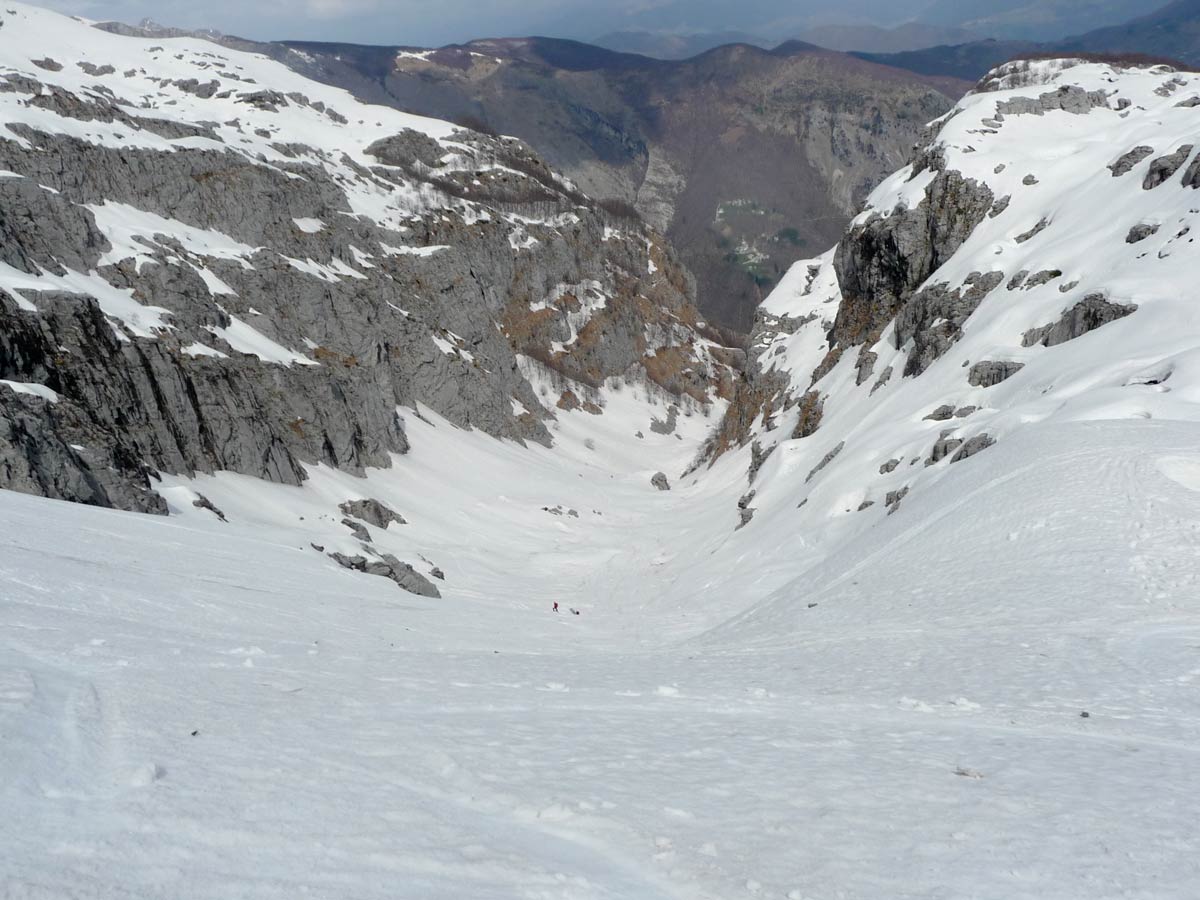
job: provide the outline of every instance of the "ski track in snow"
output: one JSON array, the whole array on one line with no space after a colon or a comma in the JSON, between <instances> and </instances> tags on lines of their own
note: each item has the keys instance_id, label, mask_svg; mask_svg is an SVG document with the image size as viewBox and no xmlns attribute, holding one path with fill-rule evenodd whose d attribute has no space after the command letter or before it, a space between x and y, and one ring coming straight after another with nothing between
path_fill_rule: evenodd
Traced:
<instances>
[{"instance_id":1,"label":"ski track in snow","mask_svg":"<svg viewBox=\"0 0 1200 900\"><path fill-rule=\"evenodd\" d=\"M515 479L528 450L483 476L500 482L510 504L490 507L531 550L517 569L449 572L445 600L425 600L332 567L279 525L220 523L201 509L166 521L0 494L0 729L0 796L7 811L0 879L10 896L690 898L767 897L1194 897L1200 884L1192 801L1200 794L1200 621L1195 608L1200 497L1171 476L1197 457L1188 423L1077 423L1037 427L955 470L861 540L803 562L747 607L732 559L785 553L790 536L768 529L743 542L731 538L721 490L665 499L631 472L600 486L618 515L588 523L584 555L556 516L526 513L538 491L585 508L599 488L549 453L543 479ZM427 445L441 426L427 425L388 476L402 483L464 462ZM432 500L405 510L428 536L463 526L454 506ZM583 617L554 616L538 597L553 583L577 585ZM697 504L693 528L663 529L662 502ZM470 542L504 539L505 529L484 520ZM210 492L229 514L241 482Z\"/></svg>"}]
</instances>

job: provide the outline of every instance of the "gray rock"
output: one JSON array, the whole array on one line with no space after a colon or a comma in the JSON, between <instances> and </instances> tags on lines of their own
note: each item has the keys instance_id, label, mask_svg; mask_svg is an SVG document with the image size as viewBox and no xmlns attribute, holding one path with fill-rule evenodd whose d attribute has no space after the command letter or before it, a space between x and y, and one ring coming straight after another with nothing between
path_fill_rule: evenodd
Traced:
<instances>
[{"instance_id":1,"label":"gray rock","mask_svg":"<svg viewBox=\"0 0 1200 900\"><path fill-rule=\"evenodd\" d=\"M1018 97L997 103L996 108L999 116L1019 115L1029 115L1042 116L1049 111L1063 111L1081 116L1096 108L1108 108L1108 94L1103 91L1089 91L1074 85L1068 85L1051 92L1044 93L1035 98L1027 97Z\"/></svg>"},{"instance_id":2,"label":"gray rock","mask_svg":"<svg viewBox=\"0 0 1200 900\"><path fill-rule=\"evenodd\" d=\"M895 346L900 349L911 341L913 346L905 365L904 376L918 376L945 353L961 338L963 325L987 295L1002 283L1004 276L1002 272L994 271L985 274L976 272L970 274L962 286L952 291L946 283L935 284L913 295L901 309L895 320Z\"/></svg>"},{"instance_id":3,"label":"gray rock","mask_svg":"<svg viewBox=\"0 0 1200 900\"><path fill-rule=\"evenodd\" d=\"M669 481L664 472L658 472L651 478L651 485L660 491L668 491L671 489Z\"/></svg>"},{"instance_id":4,"label":"gray rock","mask_svg":"<svg viewBox=\"0 0 1200 900\"><path fill-rule=\"evenodd\" d=\"M824 402L820 392L814 389L807 392L802 396L798 404L799 410L799 417L791 435L792 439L800 439L808 437L816 433L819 429L823 418Z\"/></svg>"},{"instance_id":5,"label":"gray rock","mask_svg":"<svg viewBox=\"0 0 1200 900\"><path fill-rule=\"evenodd\" d=\"M1045 347L1051 347L1070 341L1106 324L1132 314L1138 307L1133 304L1119 304L1111 302L1102 293L1089 295L1065 312L1058 321L1026 332L1023 337L1022 345L1028 347L1040 344Z\"/></svg>"},{"instance_id":6,"label":"gray rock","mask_svg":"<svg viewBox=\"0 0 1200 900\"><path fill-rule=\"evenodd\" d=\"M925 461L925 467L933 466L945 458L955 453L964 443L961 438L951 437L953 430L943 432L932 448L930 455Z\"/></svg>"},{"instance_id":7,"label":"gray rock","mask_svg":"<svg viewBox=\"0 0 1200 900\"><path fill-rule=\"evenodd\" d=\"M910 491L910 487L906 486L900 489L888 492L885 499L885 505L888 509L889 516L898 510L900 504Z\"/></svg>"},{"instance_id":8,"label":"gray rock","mask_svg":"<svg viewBox=\"0 0 1200 900\"><path fill-rule=\"evenodd\" d=\"M80 61L76 65L87 74L97 77L114 74L116 70L112 65L107 64L99 66L86 61Z\"/></svg>"},{"instance_id":9,"label":"gray rock","mask_svg":"<svg viewBox=\"0 0 1200 900\"><path fill-rule=\"evenodd\" d=\"M369 531L366 526L361 523L349 518L342 519L340 523L350 529L354 534L356 538L365 543L372 543L373 540Z\"/></svg>"},{"instance_id":10,"label":"gray rock","mask_svg":"<svg viewBox=\"0 0 1200 900\"><path fill-rule=\"evenodd\" d=\"M1171 154L1161 156L1152 161L1146 176L1143 181L1143 189L1150 190L1156 188L1171 178L1184 164L1190 156L1194 145L1188 144L1180 147Z\"/></svg>"},{"instance_id":11,"label":"gray rock","mask_svg":"<svg viewBox=\"0 0 1200 900\"><path fill-rule=\"evenodd\" d=\"M902 461L898 458L894 458L881 465L879 470L880 474L889 474L893 472L898 468Z\"/></svg>"},{"instance_id":12,"label":"gray rock","mask_svg":"<svg viewBox=\"0 0 1200 900\"><path fill-rule=\"evenodd\" d=\"M673 434L677 426L677 422L679 409L677 405L672 404L668 409L667 419L665 421L657 418L651 418L650 430L655 433L665 435Z\"/></svg>"},{"instance_id":13,"label":"gray rock","mask_svg":"<svg viewBox=\"0 0 1200 900\"><path fill-rule=\"evenodd\" d=\"M1022 289L1029 290L1048 283L1062 276L1062 271L1057 269L1051 269L1047 270L1041 270L1028 277L1022 285Z\"/></svg>"},{"instance_id":14,"label":"gray rock","mask_svg":"<svg viewBox=\"0 0 1200 900\"><path fill-rule=\"evenodd\" d=\"M222 522L228 522L225 514L217 507L203 494L197 493L197 498L193 502L194 507L207 510L213 513Z\"/></svg>"},{"instance_id":15,"label":"gray rock","mask_svg":"<svg viewBox=\"0 0 1200 900\"><path fill-rule=\"evenodd\" d=\"M1192 161L1185 172L1183 178L1183 186L1194 189L1200 189L1200 153Z\"/></svg>"},{"instance_id":16,"label":"gray rock","mask_svg":"<svg viewBox=\"0 0 1200 900\"><path fill-rule=\"evenodd\" d=\"M987 434L981 434L972 437L961 444L958 450L951 459L951 464L957 463L973 456L992 446L996 443L994 438Z\"/></svg>"},{"instance_id":17,"label":"gray rock","mask_svg":"<svg viewBox=\"0 0 1200 900\"><path fill-rule=\"evenodd\" d=\"M754 441L751 446L751 461L748 473L750 482L753 483L759 471L768 458L774 453L779 444L772 444L764 451L759 441Z\"/></svg>"},{"instance_id":18,"label":"gray rock","mask_svg":"<svg viewBox=\"0 0 1200 900\"><path fill-rule=\"evenodd\" d=\"M819 463L810 471L806 477L806 483L811 482L813 478L831 463L845 448L845 441L842 441L825 455Z\"/></svg>"},{"instance_id":19,"label":"gray rock","mask_svg":"<svg viewBox=\"0 0 1200 900\"><path fill-rule=\"evenodd\" d=\"M978 387L990 387L1001 383L1014 375L1024 367L1024 363L1012 361L981 361L972 366L968 375L968 381L970 385Z\"/></svg>"},{"instance_id":20,"label":"gray rock","mask_svg":"<svg viewBox=\"0 0 1200 900\"><path fill-rule=\"evenodd\" d=\"M350 556L336 552L328 555L342 567L374 576L388 578L409 593L432 598L441 598L440 592L435 585L413 568L410 564L401 562L393 555L383 554L372 560L360 555Z\"/></svg>"},{"instance_id":21,"label":"gray rock","mask_svg":"<svg viewBox=\"0 0 1200 900\"><path fill-rule=\"evenodd\" d=\"M955 407L952 405L941 405L931 413L924 417L925 420L936 421L946 421L953 417L955 413Z\"/></svg>"},{"instance_id":22,"label":"gray rock","mask_svg":"<svg viewBox=\"0 0 1200 900\"><path fill-rule=\"evenodd\" d=\"M833 349L872 343L929 276L952 256L993 207L994 197L987 185L952 171L940 171L944 164L936 151L918 158L916 165L934 169L938 172L926 190L925 198L912 209L896 209L888 217L874 216L851 228L836 249L834 263L844 296L829 336Z\"/></svg>"},{"instance_id":23,"label":"gray rock","mask_svg":"<svg viewBox=\"0 0 1200 900\"><path fill-rule=\"evenodd\" d=\"M359 519L381 529L386 530L391 523L407 524L406 520L400 515L379 501L374 499L349 500L340 504L339 509L344 515Z\"/></svg>"},{"instance_id":24,"label":"gray rock","mask_svg":"<svg viewBox=\"0 0 1200 900\"><path fill-rule=\"evenodd\" d=\"M1130 229L1126 237L1126 244L1134 244L1146 239L1158 232L1160 226L1143 223L1134 226Z\"/></svg>"},{"instance_id":25,"label":"gray rock","mask_svg":"<svg viewBox=\"0 0 1200 900\"><path fill-rule=\"evenodd\" d=\"M1017 244L1022 244L1030 240L1035 237L1043 231L1049 226L1050 222L1049 218L1042 218L1034 227L1018 236L1014 239Z\"/></svg>"},{"instance_id":26,"label":"gray rock","mask_svg":"<svg viewBox=\"0 0 1200 900\"><path fill-rule=\"evenodd\" d=\"M1022 269L1015 274L1009 281L1006 287L1007 290L1012 291L1021 287L1030 274L1029 269Z\"/></svg>"},{"instance_id":27,"label":"gray rock","mask_svg":"<svg viewBox=\"0 0 1200 900\"><path fill-rule=\"evenodd\" d=\"M727 365L697 356L690 281L658 238L634 225L605 242L608 215L566 187L533 205L480 197L475 211L491 211L486 220L469 223L437 185L448 176L422 171L421 148L409 149L407 190L418 189L435 207L413 216L402 235L348 214L347 189L298 135L276 134L293 161L268 166L233 149L107 147L13 123L9 131L24 140L0 141L0 168L24 177L0 179L0 261L24 273L96 272L114 288L165 311L172 330L150 338L136 335L104 315L93 297L59 292L25 292L36 315L0 294L0 378L47 383L62 399L53 406L0 397L0 486L105 506L165 513L150 483L151 471L187 475L225 470L297 486L309 465L324 464L359 474L409 450L402 409L424 404L458 427L475 428L500 439L550 443L547 411L517 365L518 353L585 387L618 375L653 379L669 392L704 403L715 383L733 380ZM164 234L145 238L142 261L100 265L110 247L88 206L119 202L261 248L246 262L201 256ZM100 92L77 95L24 76L0 75L0 89L28 93L28 103L79 122L101 121L151 132L169 140L200 136L218 140L210 124L140 118ZM570 333L567 306L530 323L529 307L559 284L600 283L608 302L592 319L599 339L578 341L559 355L550 349ZM311 342L313 365L282 366L237 351L212 332L229 326L234 316L285 347L302 350ZM289 258L354 269L364 248L375 249L375 267L358 266L362 278L322 279L294 268ZM483 163L517 152L501 139L465 135L461 152ZM237 100L263 110L308 102L267 89L240 94ZM537 243L515 254L509 212L540 222L520 226ZM450 247L431 256L381 254L379 244ZM361 187L397 180L397 169L353 169ZM195 267L207 268L237 293L213 297ZM463 352L442 352L431 338L452 334ZM227 355L192 357L182 350L200 342ZM314 235L296 228L298 218L319 219L328 226ZM630 275L649 271L647 241L656 243L657 276ZM204 97L208 85L188 80L183 88ZM569 212L573 224L559 225L552 217ZM530 412L514 415L514 398Z\"/></svg>"},{"instance_id":28,"label":"gray rock","mask_svg":"<svg viewBox=\"0 0 1200 900\"><path fill-rule=\"evenodd\" d=\"M857 373L856 384L860 386L868 381L874 373L874 368L878 358L878 354L872 351L867 350L865 345L860 351L856 366Z\"/></svg>"},{"instance_id":29,"label":"gray rock","mask_svg":"<svg viewBox=\"0 0 1200 900\"><path fill-rule=\"evenodd\" d=\"M1115 162L1108 166L1113 177L1120 177L1126 174L1143 161L1152 155L1154 151L1152 146L1140 145L1125 153Z\"/></svg>"},{"instance_id":30,"label":"gray rock","mask_svg":"<svg viewBox=\"0 0 1200 900\"><path fill-rule=\"evenodd\" d=\"M1022 183L1027 186L1037 185L1039 181L1037 177L1031 173L1026 175L1022 180Z\"/></svg>"}]
</instances>

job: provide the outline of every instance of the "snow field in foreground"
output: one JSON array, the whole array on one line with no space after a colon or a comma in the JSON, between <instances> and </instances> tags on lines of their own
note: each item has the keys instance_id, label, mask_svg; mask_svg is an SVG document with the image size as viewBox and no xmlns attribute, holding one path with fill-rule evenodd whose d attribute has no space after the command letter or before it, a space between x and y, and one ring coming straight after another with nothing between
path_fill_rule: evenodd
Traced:
<instances>
[{"instance_id":1,"label":"snow field in foreground","mask_svg":"<svg viewBox=\"0 0 1200 900\"><path fill-rule=\"evenodd\" d=\"M336 568L283 527L196 515L159 520L0 493L0 797L0 881L7 896L547 898L1185 898L1200 895L1194 800L1200 793L1200 619L1196 611L1200 492L1194 425L1123 422L1032 426L947 475L861 539L823 556L794 554L793 580L748 604L735 561L749 552L785 559L795 536L767 526L712 548L702 541L725 521L672 530L658 494L633 475L606 488L628 518L588 528L586 545L550 524L537 530L515 497L510 527L492 503L471 540L486 562L488 534L510 548L534 540L527 566L447 572L476 588L432 602ZM519 601L553 583L578 585L586 615L554 618L546 603ZM556 502L580 502L598 489L564 465ZM641 569L599 564L638 542L658 542ZM431 541L458 521L432 504L417 510ZM675 605L688 601L696 616L686 628Z\"/></svg>"}]
</instances>

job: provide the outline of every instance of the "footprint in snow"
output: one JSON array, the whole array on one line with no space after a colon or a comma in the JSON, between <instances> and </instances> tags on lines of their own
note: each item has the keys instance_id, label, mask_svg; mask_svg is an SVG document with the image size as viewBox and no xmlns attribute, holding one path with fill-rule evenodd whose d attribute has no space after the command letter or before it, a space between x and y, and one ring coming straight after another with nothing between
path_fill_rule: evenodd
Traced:
<instances>
[{"instance_id":1,"label":"footprint in snow","mask_svg":"<svg viewBox=\"0 0 1200 900\"><path fill-rule=\"evenodd\" d=\"M161 766L155 763L147 763L137 768L131 775L128 782L131 787L147 787L160 780L166 776L166 770Z\"/></svg>"}]
</instances>

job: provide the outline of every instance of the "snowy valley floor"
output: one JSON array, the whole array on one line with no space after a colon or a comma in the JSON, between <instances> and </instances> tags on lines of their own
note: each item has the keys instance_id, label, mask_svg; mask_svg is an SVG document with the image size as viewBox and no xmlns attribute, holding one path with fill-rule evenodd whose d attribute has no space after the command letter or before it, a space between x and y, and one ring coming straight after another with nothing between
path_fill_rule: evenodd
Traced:
<instances>
[{"instance_id":1,"label":"snowy valley floor","mask_svg":"<svg viewBox=\"0 0 1200 900\"><path fill-rule=\"evenodd\" d=\"M318 471L303 491L221 476L168 487L172 503L198 488L229 514L229 526L185 502L169 520L115 513L0 492L0 892L5 898L640 898L870 898L1192 898L1200 896L1200 563L1200 456L1195 425L1139 421L1030 426L909 497L895 516L831 521L828 536L795 534L783 503L732 532L745 469L731 464L659 495L632 454L592 465L567 437L557 455L415 424L414 453L369 480L412 520L412 547L448 570L442 601L408 596L388 581L345 572L307 546L316 496L344 500L350 476ZM580 617L550 613L554 598L583 610ZM580 511L580 520L541 511L557 503Z\"/></svg>"}]
</instances>

